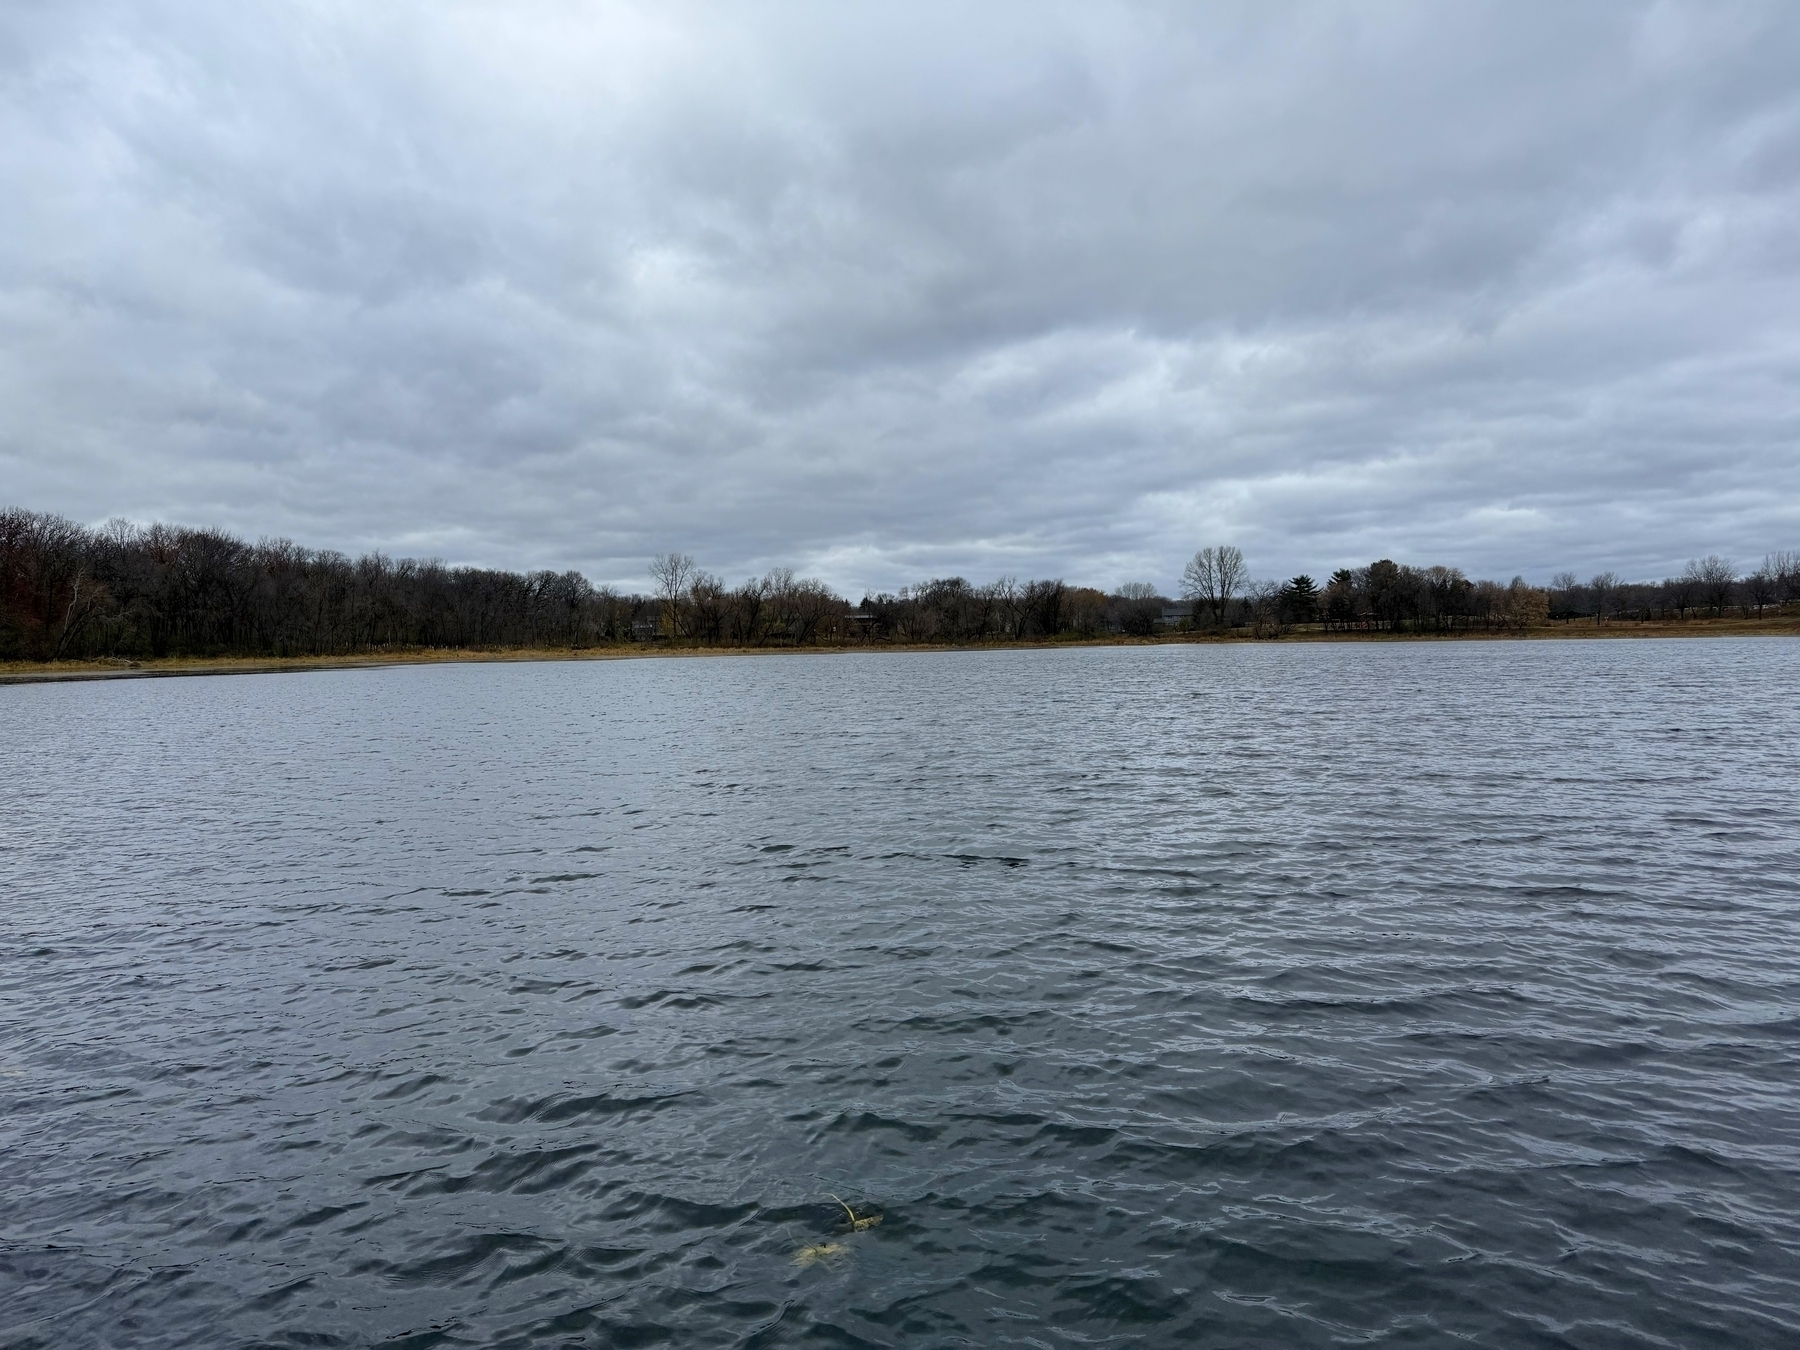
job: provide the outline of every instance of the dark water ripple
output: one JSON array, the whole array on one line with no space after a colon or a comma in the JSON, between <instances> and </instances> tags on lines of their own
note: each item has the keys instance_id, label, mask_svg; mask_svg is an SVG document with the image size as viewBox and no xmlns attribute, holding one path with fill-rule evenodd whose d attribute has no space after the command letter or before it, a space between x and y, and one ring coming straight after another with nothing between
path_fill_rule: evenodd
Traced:
<instances>
[{"instance_id":1,"label":"dark water ripple","mask_svg":"<svg viewBox=\"0 0 1800 1350\"><path fill-rule=\"evenodd\" d=\"M1770 1346L1800 1344L1800 648L1779 639L925 654L421 669L0 690L0 1345L643 1345ZM851 1233L830 1192L883 1222Z\"/></svg>"}]
</instances>

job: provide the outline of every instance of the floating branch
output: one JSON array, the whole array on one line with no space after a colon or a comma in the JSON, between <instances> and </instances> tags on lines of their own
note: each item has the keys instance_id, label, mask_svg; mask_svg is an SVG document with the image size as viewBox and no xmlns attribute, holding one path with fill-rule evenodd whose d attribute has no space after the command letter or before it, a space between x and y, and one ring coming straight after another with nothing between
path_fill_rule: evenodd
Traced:
<instances>
[{"instance_id":1,"label":"floating branch","mask_svg":"<svg viewBox=\"0 0 1800 1350\"><path fill-rule=\"evenodd\" d=\"M801 1266L808 1267L822 1260L838 1257L850 1251L848 1244L833 1239L805 1246L796 1253L795 1262ZM845 1212L850 1234L862 1232L879 1224L883 1218L879 1213L859 1217L851 1206L834 1194L827 1193Z\"/></svg>"},{"instance_id":2,"label":"floating branch","mask_svg":"<svg viewBox=\"0 0 1800 1350\"><path fill-rule=\"evenodd\" d=\"M877 1214L866 1217L859 1218L851 1207L835 1194L831 1194L831 1198L836 1201L845 1211L852 1232L858 1232L877 1225L881 1222L882 1216Z\"/></svg>"}]
</instances>

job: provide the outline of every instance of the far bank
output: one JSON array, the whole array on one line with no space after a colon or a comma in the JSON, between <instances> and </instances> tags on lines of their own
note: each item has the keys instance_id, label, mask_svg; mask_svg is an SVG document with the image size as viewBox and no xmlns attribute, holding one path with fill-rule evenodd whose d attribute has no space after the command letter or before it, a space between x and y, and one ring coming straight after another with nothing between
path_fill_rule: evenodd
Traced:
<instances>
[{"instance_id":1,"label":"far bank","mask_svg":"<svg viewBox=\"0 0 1800 1350\"><path fill-rule=\"evenodd\" d=\"M1168 633L1147 637L1071 636L1054 640L951 644L886 641L798 646L701 646L658 641L578 648L523 648L501 649L439 648L386 649L355 653L283 657L233 656L0 663L0 685L387 668L412 665L836 654L864 652L965 651L1255 643L1444 643L1671 638L1800 636L1800 614L1744 618L1696 618L1683 621L1555 623L1514 632L1429 632L1327 629L1318 625L1292 628L1276 636L1256 636L1247 629L1213 633Z\"/></svg>"}]
</instances>

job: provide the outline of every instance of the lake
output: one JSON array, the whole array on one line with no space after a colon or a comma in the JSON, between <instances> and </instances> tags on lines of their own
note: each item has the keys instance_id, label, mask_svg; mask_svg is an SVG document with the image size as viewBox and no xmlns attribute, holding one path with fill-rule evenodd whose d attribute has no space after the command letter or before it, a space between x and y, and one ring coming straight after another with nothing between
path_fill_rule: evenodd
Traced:
<instances>
[{"instance_id":1,"label":"lake","mask_svg":"<svg viewBox=\"0 0 1800 1350\"><path fill-rule=\"evenodd\" d=\"M1789 639L1192 646L471 665L0 689L0 1346L1338 1346L1773 1346L1800 1343L1800 653Z\"/></svg>"}]
</instances>

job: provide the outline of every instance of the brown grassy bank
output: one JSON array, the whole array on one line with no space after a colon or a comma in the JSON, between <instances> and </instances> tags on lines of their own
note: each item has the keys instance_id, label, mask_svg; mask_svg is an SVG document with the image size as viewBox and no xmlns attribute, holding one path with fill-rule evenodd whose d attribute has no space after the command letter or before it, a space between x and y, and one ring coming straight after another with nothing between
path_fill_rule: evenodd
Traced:
<instances>
[{"instance_id":1,"label":"brown grassy bank","mask_svg":"<svg viewBox=\"0 0 1800 1350\"><path fill-rule=\"evenodd\" d=\"M1150 638L1072 636L1052 641L959 644L868 643L848 646L776 647L706 647L656 644L567 649L403 649L334 656L173 658L160 659L0 663L0 684L298 672L439 664L644 659L755 655L766 656L882 651L1002 650L1006 649L1234 643L1260 641L1245 629L1218 634L1172 633ZM1516 641L1771 636L1800 637L1800 614L1757 618L1697 618L1684 621L1555 623L1523 632L1398 633L1370 631L1326 631L1317 626L1287 631L1279 641L1303 643Z\"/></svg>"},{"instance_id":2,"label":"brown grassy bank","mask_svg":"<svg viewBox=\"0 0 1800 1350\"><path fill-rule=\"evenodd\" d=\"M632 646L575 649L560 648L483 650L430 648L385 650L356 654L283 657L173 657L161 659L35 662L0 662L0 684L110 680L169 677L283 673L355 669L376 669L416 665L632 659L652 657L744 654L744 649L703 649ZM754 649L760 654L771 649Z\"/></svg>"},{"instance_id":3,"label":"brown grassy bank","mask_svg":"<svg viewBox=\"0 0 1800 1350\"><path fill-rule=\"evenodd\" d=\"M1479 631L1444 633L1341 631L1324 632L1317 626L1285 633L1283 641L1469 641L1565 640L1759 636L1800 636L1800 613L1781 616L1772 613L1761 617L1696 618L1684 620L1612 620L1597 626L1592 619L1559 621L1521 631Z\"/></svg>"}]
</instances>

